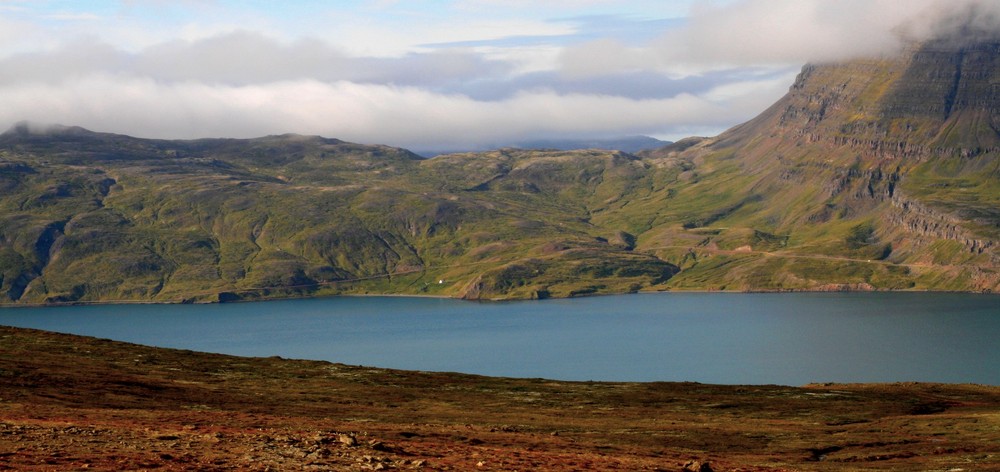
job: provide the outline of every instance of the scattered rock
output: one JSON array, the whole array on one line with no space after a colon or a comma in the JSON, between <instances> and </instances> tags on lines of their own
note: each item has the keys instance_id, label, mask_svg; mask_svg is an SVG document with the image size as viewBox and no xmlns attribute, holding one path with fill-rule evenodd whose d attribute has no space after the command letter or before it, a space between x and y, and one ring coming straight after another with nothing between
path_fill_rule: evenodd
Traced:
<instances>
[{"instance_id":1,"label":"scattered rock","mask_svg":"<svg viewBox=\"0 0 1000 472\"><path fill-rule=\"evenodd\" d=\"M368 443L372 450L383 452L392 452L392 448L380 441L373 440Z\"/></svg>"},{"instance_id":2,"label":"scattered rock","mask_svg":"<svg viewBox=\"0 0 1000 472\"><path fill-rule=\"evenodd\" d=\"M682 472L715 472L708 461L704 462L694 461L689 461L683 466Z\"/></svg>"}]
</instances>

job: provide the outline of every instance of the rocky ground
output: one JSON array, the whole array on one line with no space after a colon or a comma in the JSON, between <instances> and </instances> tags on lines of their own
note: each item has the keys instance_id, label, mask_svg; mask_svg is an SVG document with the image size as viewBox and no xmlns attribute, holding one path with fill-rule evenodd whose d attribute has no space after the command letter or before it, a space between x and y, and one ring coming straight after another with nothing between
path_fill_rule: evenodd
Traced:
<instances>
[{"instance_id":1,"label":"rocky ground","mask_svg":"<svg viewBox=\"0 0 1000 472\"><path fill-rule=\"evenodd\" d=\"M276 358L245 358L163 349L16 328L0 328L0 470L659 470L663 471L900 470L978 471L1000 469L1000 386L913 384L774 386L721 386L687 383L642 383L555 382L539 379L504 379L455 374L398 371Z\"/></svg>"}]
</instances>

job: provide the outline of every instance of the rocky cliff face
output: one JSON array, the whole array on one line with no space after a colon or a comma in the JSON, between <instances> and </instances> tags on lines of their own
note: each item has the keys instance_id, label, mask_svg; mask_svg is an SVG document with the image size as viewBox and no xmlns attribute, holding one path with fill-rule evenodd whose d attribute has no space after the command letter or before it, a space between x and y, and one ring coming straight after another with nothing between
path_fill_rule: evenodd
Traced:
<instances>
[{"instance_id":1,"label":"rocky cliff face","mask_svg":"<svg viewBox=\"0 0 1000 472\"><path fill-rule=\"evenodd\" d=\"M897 57L858 60L847 63L805 66L787 95L769 110L747 124L732 131L735 136L721 136L723 140L747 136L747 131L772 134L801 143L818 143L834 147L847 147L870 159L904 159L910 162L926 159L936 155L958 155L966 157L1000 150L1000 40L968 44L946 39L910 46Z\"/></svg>"},{"instance_id":2,"label":"rocky cliff face","mask_svg":"<svg viewBox=\"0 0 1000 472\"><path fill-rule=\"evenodd\" d=\"M891 201L894 210L887 215L886 220L888 224L901 228L919 237L931 240L942 239L959 242L966 251L973 254L991 254L993 263L1000 263L1000 259L993 252L996 245L996 240L976 236L962 226L968 222L951 215L937 211L926 205L898 194Z\"/></svg>"},{"instance_id":3,"label":"rocky cliff face","mask_svg":"<svg viewBox=\"0 0 1000 472\"><path fill-rule=\"evenodd\" d=\"M1000 40L977 35L975 43L952 37L909 46L898 56L805 66L785 97L754 119L680 153L681 157L700 165L701 172L733 162L749 182L724 191L764 196L764 207L741 223L779 234L802 234L822 245L848 223L873 223L875 234L892 250L887 259L903 263L935 263L955 267L986 267L977 277L979 286L998 286L996 242L1000 233Z\"/></svg>"}]
</instances>

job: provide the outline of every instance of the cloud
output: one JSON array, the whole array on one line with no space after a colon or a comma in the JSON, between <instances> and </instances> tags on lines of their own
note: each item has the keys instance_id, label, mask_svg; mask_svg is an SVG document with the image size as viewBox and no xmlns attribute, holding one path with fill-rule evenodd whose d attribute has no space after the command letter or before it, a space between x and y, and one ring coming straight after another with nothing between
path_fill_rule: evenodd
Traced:
<instances>
[{"instance_id":1,"label":"cloud","mask_svg":"<svg viewBox=\"0 0 1000 472\"><path fill-rule=\"evenodd\" d=\"M603 75L620 71L632 71L647 68L648 60L647 53L641 49L628 47L619 41L608 39L602 39L589 42L565 49L561 55L561 71L569 77L581 77L597 75Z\"/></svg>"},{"instance_id":2,"label":"cloud","mask_svg":"<svg viewBox=\"0 0 1000 472\"><path fill-rule=\"evenodd\" d=\"M499 8L494 0L456 3L442 13L423 12L408 2L370 4L347 14L309 10L301 34L279 26L300 16L272 18L257 10L227 16L226 3L194 0L181 5L157 0L132 0L121 7L120 18L181 15L181 21L161 24L143 37L141 20L115 26L115 33L99 33L91 23L109 26L109 21L68 21L68 35L49 23L33 24L44 12L0 20L0 123L29 120L82 126L97 130L160 138L246 137L293 132L420 148L454 148L535 138L594 137L646 134L673 139L689 134L712 134L753 117L786 92L796 71L807 61L825 61L890 52L906 41L947 33L969 35L992 34L1000 23L1000 2L977 0L748 0L691 3L690 17L608 16L605 12L621 2L590 2L586 12L542 18L523 18L505 1L502 15L471 19L463 14ZM562 0L531 2L548 12L574 11ZM187 7L207 14L203 17L183 17ZM305 7L292 5L295 15L305 15ZM658 0L641 7L657 12Z\"/></svg>"},{"instance_id":3,"label":"cloud","mask_svg":"<svg viewBox=\"0 0 1000 472\"><path fill-rule=\"evenodd\" d=\"M328 78L337 78L338 72L349 74L347 56L320 41L304 39L289 44L285 44L257 32L240 30L195 41L176 40L148 48L134 55L134 74L170 81L201 81L213 83L244 84L309 77Z\"/></svg>"},{"instance_id":4,"label":"cloud","mask_svg":"<svg viewBox=\"0 0 1000 472\"><path fill-rule=\"evenodd\" d=\"M655 132L675 126L718 128L767 105L754 95L728 96L719 100L689 94L655 100L640 100L608 95L559 94L551 91L524 92L500 101L478 101L463 95L435 93L416 87L300 80L238 86L192 82L165 83L146 78L131 78L112 75L94 75L62 84L10 84L0 87L0 96L6 97L0 111L0 120L12 123L23 119L79 125L98 130L126 130L135 135L164 138L224 136L247 137L286 132L326 135L360 142L385 143L410 147L459 146L498 141L557 136L608 136ZM782 89L787 85L776 80L771 86Z\"/></svg>"},{"instance_id":5,"label":"cloud","mask_svg":"<svg viewBox=\"0 0 1000 472\"><path fill-rule=\"evenodd\" d=\"M786 85L791 83L790 75L799 68L788 68L768 69L746 68L707 72L703 74L673 77L649 70L636 70L604 71L599 75L572 75L557 71L545 71L523 74L509 78L497 78L460 83L449 89L477 100L492 101L505 99L525 91L549 91L565 94L619 96L637 100L670 98L685 93L695 95L700 95L712 89L730 83L751 81L760 82L775 79L788 81Z\"/></svg>"},{"instance_id":6,"label":"cloud","mask_svg":"<svg viewBox=\"0 0 1000 472\"><path fill-rule=\"evenodd\" d=\"M966 40L973 40L986 38L993 39L1000 37L1000 2L985 0L966 0L958 2L929 2L914 16L898 26L895 31L903 37L914 40L945 37Z\"/></svg>"},{"instance_id":7,"label":"cloud","mask_svg":"<svg viewBox=\"0 0 1000 472\"><path fill-rule=\"evenodd\" d=\"M119 72L127 61L127 56L111 46L92 37L79 38L70 46L41 53L27 53L17 54L0 60L0 83L27 82L45 82L49 83L60 82L69 78L101 72Z\"/></svg>"},{"instance_id":8,"label":"cloud","mask_svg":"<svg viewBox=\"0 0 1000 472\"><path fill-rule=\"evenodd\" d=\"M479 17L434 17L430 14L414 13L410 15L401 15L383 23L366 16L348 15L329 15L329 23L324 32L315 32L314 35L339 46L353 55L392 57L430 47L466 47L493 43L500 44L513 38L527 38L532 41L556 40L574 33L575 29L571 24L549 21L533 18L496 18L486 15Z\"/></svg>"},{"instance_id":9,"label":"cloud","mask_svg":"<svg viewBox=\"0 0 1000 472\"><path fill-rule=\"evenodd\" d=\"M0 60L0 83L31 81L55 83L89 74L111 73L125 76L146 77L165 82L182 82L187 81L241 85L303 79L326 81L348 80L357 82L423 86L440 88L452 83L470 81L486 77L501 77L512 67L507 63L485 59L479 54L463 50L436 50L424 53L413 53L394 58L363 58L351 57L322 41L306 38L286 43L256 32L240 30L194 41L176 40L156 45L134 53L120 50L93 37L83 37L57 48L40 53L20 54Z\"/></svg>"},{"instance_id":10,"label":"cloud","mask_svg":"<svg viewBox=\"0 0 1000 472\"><path fill-rule=\"evenodd\" d=\"M37 46L38 37L36 28L30 23L14 19L5 18L0 14L0 57L6 52L14 52Z\"/></svg>"},{"instance_id":11,"label":"cloud","mask_svg":"<svg viewBox=\"0 0 1000 472\"><path fill-rule=\"evenodd\" d=\"M612 41L598 41L567 48L560 58L564 70L575 75L598 75L610 70L642 67L677 76L702 74L711 70L723 70L738 67L772 65L798 65L808 62L824 62L895 53L911 41L921 41L944 35L994 33L1000 29L1000 2L988 0L801 0L742 0L734 2L700 2L693 5L690 16L684 23L666 29L660 37L639 48Z\"/></svg>"},{"instance_id":12,"label":"cloud","mask_svg":"<svg viewBox=\"0 0 1000 472\"><path fill-rule=\"evenodd\" d=\"M666 61L674 60L689 63L708 61L733 64L782 63L840 59L854 54L863 55L883 52L898 44L884 13L876 15L877 11L883 9L902 10L902 2L894 2L894 6L875 0L841 0L836 2L817 0L773 0L769 1L745 1L719 8L710 4L696 7L690 21L685 28L666 34L654 46ZM901 18L897 15L887 18Z\"/></svg>"}]
</instances>

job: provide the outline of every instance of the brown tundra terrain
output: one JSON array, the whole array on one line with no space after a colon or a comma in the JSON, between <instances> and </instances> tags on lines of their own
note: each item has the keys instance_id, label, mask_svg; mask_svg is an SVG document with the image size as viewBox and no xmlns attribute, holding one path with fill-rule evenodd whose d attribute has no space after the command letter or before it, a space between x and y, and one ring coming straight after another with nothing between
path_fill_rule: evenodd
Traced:
<instances>
[{"instance_id":1,"label":"brown tundra terrain","mask_svg":"<svg viewBox=\"0 0 1000 472\"><path fill-rule=\"evenodd\" d=\"M449 373L412 372L280 358L247 358L155 348L92 338L5 327L0 328L0 470L19 470L596 470L699 471L888 470L967 471L1000 470L1000 386L913 383L786 386L730 386L689 383L614 383L495 378Z\"/></svg>"}]
</instances>

